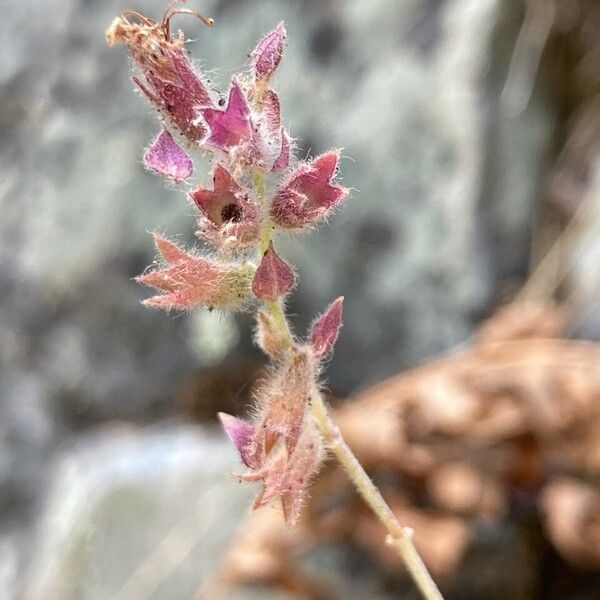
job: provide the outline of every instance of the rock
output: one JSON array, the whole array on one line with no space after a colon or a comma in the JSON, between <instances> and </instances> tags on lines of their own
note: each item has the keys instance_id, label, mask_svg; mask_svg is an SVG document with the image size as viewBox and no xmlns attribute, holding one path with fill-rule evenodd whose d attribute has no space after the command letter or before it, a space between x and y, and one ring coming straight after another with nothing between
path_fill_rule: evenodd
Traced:
<instances>
[{"instance_id":1,"label":"rock","mask_svg":"<svg viewBox=\"0 0 600 600\"><path fill-rule=\"evenodd\" d=\"M343 183L354 188L353 197L331 222L301 240L283 239L281 254L297 265L301 281L289 304L298 334L335 296L346 296L344 328L328 373L333 389L344 394L467 339L478 316L488 308L505 277L522 277L539 176L555 118L544 89L535 88L527 110L509 120L497 103L520 23L520 1L430 0L391 3L362 0L327 2L268 0L249 6L235 0L206 0L198 9L215 17L218 25L209 31L182 16L174 22L195 39L189 50L211 69L211 78L223 88L261 34L285 19L290 41L277 83L282 98L283 120L297 138L301 155L344 146ZM248 352L250 333L232 318L226 321L225 334L219 317L171 316L145 310L138 303L148 293L132 281L156 256L149 229L192 240L193 219L184 198L142 168L142 151L159 129L145 102L134 94L123 50L105 47L104 30L118 12L130 6L121 0L33 0L9 3L3 10L0 41L0 211L0 342L1 526L15 532L19 550L0 552L0 574L12 573L15 555L22 564L34 506L47 481L48 462L63 438L116 418L141 424L174 414L173 395L197 370L235 352ZM134 8L158 19L161 3L138 0Z\"/></svg>"},{"instance_id":2,"label":"rock","mask_svg":"<svg viewBox=\"0 0 600 600\"><path fill-rule=\"evenodd\" d=\"M123 426L108 427L88 434L62 453L53 472L51 488L42 506L43 517L37 529L34 557L24 594L24 598L43 598L47 600L88 600L162 598L172 600L193 598L201 585L213 575L238 523L246 515L253 487L239 485L229 474L240 467L232 449L220 432L174 424L140 430Z\"/></svg>"}]
</instances>

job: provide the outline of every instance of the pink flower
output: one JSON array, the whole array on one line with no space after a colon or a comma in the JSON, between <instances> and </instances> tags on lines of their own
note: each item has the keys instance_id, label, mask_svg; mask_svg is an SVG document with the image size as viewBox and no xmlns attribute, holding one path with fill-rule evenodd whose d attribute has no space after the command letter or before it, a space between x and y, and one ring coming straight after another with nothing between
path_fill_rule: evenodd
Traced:
<instances>
[{"instance_id":1,"label":"pink flower","mask_svg":"<svg viewBox=\"0 0 600 600\"><path fill-rule=\"evenodd\" d=\"M220 248L230 246L234 248L242 248L255 243L258 237L258 205L235 181L231 175L221 164L216 163L213 173L213 188L198 188L190 193L189 197L200 210L202 214L198 235L207 241Z\"/></svg>"},{"instance_id":2,"label":"pink flower","mask_svg":"<svg viewBox=\"0 0 600 600\"><path fill-rule=\"evenodd\" d=\"M280 63L282 57L287 35L283 22L281 22L270 32L265 35L259 42L251 54L252 64L255 78L257 82L261 80L264 84L271 78Z\"/></svg>"},{"instance_id":3,"label":"pink flower","mask_svg":"<svg viewBox=\"0 0 600 600\"><path fill-rule=\"evenodd\" d=\"M300 164L288 177L276 192L271 205L271 216L274 222L283 228L297 229L310 225L327 217L334 208L345 199L348 194L348 189L331 183L336 171L339 159L339 151L330 151L315 158L312 162Z\"/></svg>"},{"instance_id":4,"label":"pink flower","mask_svg":"<svg viewBox=\"0 0 600 600\"><path fill-rule=\"evenodd\" d=\"M193 163L190 157L175 141L169 132L163 129L148 148L144 155L144 163L146 167L158 173L167 177L177 183L179 183L191 175L193 171Z\"/></svg>"},{"instance_id":5,"label":"pink flower","mask_svg":"<svg viewBox=\"0 0 600 600\"><path fill-rule=\"evenodd\" d=\"M245 97L238 83L234 81L231 86L226 108L222 110L210 108L206 108L201 111L203 117L209 129L209 135L205 141L206 144L225 151L250 140L252 136L252 127L250 117L250 110Z\"/></svg>"},{"instance_id":6,"label":"pink flower","mask_svg":"<svg viewBox=\"0 0 600 600\"><path fill-rule=\"evenodd\" d=\"M223 308L236 308L247 298L254 269L248 265L220 263L208 258L192 256L159 234L155 234L155 244L167 263L167 267L148 272L138 277L137 280L164 293L143 301L146 306L168 310L175 309L191 309L201 304L211 309L216 307Z\"/></svg>"},{"instance_id":7,"label":"pink flower","mask_svg":"<svg viewBox=\"0 0 600 600\"><path fill-rule=\"evenodd\" d=\"M198 142L206 135L205 127L198 120L199 108L214 106L211 93L201 75L194 69L183 48L183 37L173 38L164 23L157 23L145 17L136 22L131 22L127 17L122 15L115 20L107 32L107 40L110 46L120 41L126 44L132 57L140 69L145 79L145 84L137 77L132 78L144 94L159 112L167 117L176 128L191 142Z\"/></svg>"},{"instance_id":8,"label":"pink flower","mask_svg":"<svg viewBox=\"0 0 600 600\"><path fill-rule=\"evenodd\" d=\"M317 358L322 358L331 352L339 334L342 323L341 322L344 297L339 297L331 304L327 308L324 313L315 320L311 327L309 335L309 342L313 350L314 354Z\"/></svg>"},{"instance_id":9,"label":"pink flower","mask_svg":"<svg viewBox=\"0 0 600 600\"><path fill-rule=\"evenodd\" d=\"M261 262L256 271L252 283L252 290L255 296L260 299L273 301L290 291L295 282L295 276L294 272L290 266L278 256L274 249L272 242L269 242L268 247L263 256Z\"/></svg>"}]
</instances>

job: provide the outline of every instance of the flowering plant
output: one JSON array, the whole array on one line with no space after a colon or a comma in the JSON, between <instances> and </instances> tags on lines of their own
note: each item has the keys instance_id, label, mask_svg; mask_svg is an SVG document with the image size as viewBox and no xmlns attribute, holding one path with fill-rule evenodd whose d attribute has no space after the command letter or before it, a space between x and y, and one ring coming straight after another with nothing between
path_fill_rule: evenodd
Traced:
<instances>
[{"instance_id":1,"label":"flowering plant","mask_svg":"<svg viewBox=\"0 0 600 600\"><path fill-rule=\"evenodd\" d=\"M296 283L296 273L275 250L274 237L278 232L306 230L325 220L348 195L348 190L336 182L341 151L334 149L306 162L295 159L292 135L281 125L280 100L272 85L283 54L287 35L282 22L262 38L250 56L250 69L232 78L226 98L213 89L185 52L183 32L175 36L170 32L170 19L177 13L194 14L210 27L214 22L186 8L174 8L172 3L160 23L129 10L116 17L106 34L108 44L125 43L139 73L132 79L158 113L162 128L143 156L146 167L176 184L186 184L195 168L190 152L199 150L213 159L212 187L188 188L187 197L197 211L197 235L211 251L204 253L187 251L156 232L153 239L164 264L139 276L138 281L159 291L143 304L165 310L188 310L202 306L209 309L256 310L256 342L271 360L270 375L256 395L255 417L250 422L220 412L221 423L248 469L239 479L262 483L254 508L279 500L286 522L297 522L312 478L319 469L328 449L336 454L362 495L389 531L388 542L397 548L425 598L441 597L411 542L412 531L402 528L333 423L320 392L320 378L323 362L333 350L342 322L343 297L334 300L314 322L303 341L292 334L284 309L286 298Z\"/></svg>"}]
</instances>

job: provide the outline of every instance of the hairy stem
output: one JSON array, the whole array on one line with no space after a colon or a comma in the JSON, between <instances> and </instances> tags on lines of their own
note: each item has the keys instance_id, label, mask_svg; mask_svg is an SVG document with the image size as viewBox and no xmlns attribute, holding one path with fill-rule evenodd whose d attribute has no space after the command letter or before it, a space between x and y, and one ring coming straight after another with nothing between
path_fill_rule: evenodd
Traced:
<instances>
[{"instance_id":1,"label":"hairy stem","mask_svg":"<svg viewBox=\"0 0 600 600\"><path fill-rule=\"evenodd\" d=\"M387 543L395 547L415 583L423 596L427 600L441 600L442 596L417 551L412 541L413 533L412 529L401 526L379 490L364 469L342 436L339 429L332 419L319 391L314 389L311 395L311 409L314 419L322 434L327 446L335 455L356 487L359 493L388 532Z\"/></svg>"},{"instance_id":2,"label":"hairy stem","mask_svg":"<svg viewBox=\"0 0 600 600\"><path fill-rule=\"evenodd\" d=\"M416 549L412 541L413 531L409 528L402 527L380 492L345 441L338 427L334 422L320 392L313 388L310 399L310 407L312 415L323 437L325 444L335 455L356 487L360 495L389 533L386 542L395 547L413 580L423 596L427 600L444 600ZM281 300L265 302L265 306L275 321L286 349L292 348L294 342ZM271 241L273 229L271 221L266 217L261 228L257 252L260 259ZM264 212L265 185L263 176L258 173L253 177L254 190Z\"/></svg>"},{"instance_id":3,"label":"hairy stem","mask_svg":"<svg viewBox=\"0 0 600 600\"><path fill-rule=\"evenodd\" d=\"M279 300L272 302L266 302L266 307L274 319L279 331L279 336L285 349L287 350L293 346L293 339L285 314L281 300Z\"/></svg>"}]
</instances>

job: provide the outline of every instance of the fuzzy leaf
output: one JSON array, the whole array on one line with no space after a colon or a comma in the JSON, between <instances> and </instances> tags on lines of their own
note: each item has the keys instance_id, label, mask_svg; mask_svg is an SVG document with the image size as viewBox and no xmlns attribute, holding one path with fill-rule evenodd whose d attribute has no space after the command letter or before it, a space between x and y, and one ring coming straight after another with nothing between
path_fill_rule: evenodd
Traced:
<instances>
[{"instance_id":1,"label":"fuzzy leaf","mask_svg":"<svg viewBox=\"0 0 600 600\"><path fill-rule=\"evenodd\" d=\"M270 242L257 269L252 282L252 290L255 296L260 299L273 301L285 294L292 288L295 282L295 275L293 270L286 262L282 260L274 250L272 242Z\"/></svg>"},{"instance_id":2,"label":"fuzzy leaf","mask_svg":"<svg viewBox=\"0 0 600 600\"><path fill-rule=\"evenodd\" d=\"M179 183L189 177L193 171L193 163L190 157L175 141L168 131L162 130L145 152L144 157L144 163L146 167L158 173L167 177L177 183Z\"/></svg>"},{"instance_id":3,"label":"fuzzy leaf","mask_svg":"<svg viewBox=\"0 0 600 600\"><path fill-rule=\"evenodd\" d=\"M309 335L310 344L316 357L320 358L325 356L331 352L339 334L342 323L343 297L339 297L331 304L327 308L323 314L316 319L311 328Z\"/></svg>"}]
</instances>

